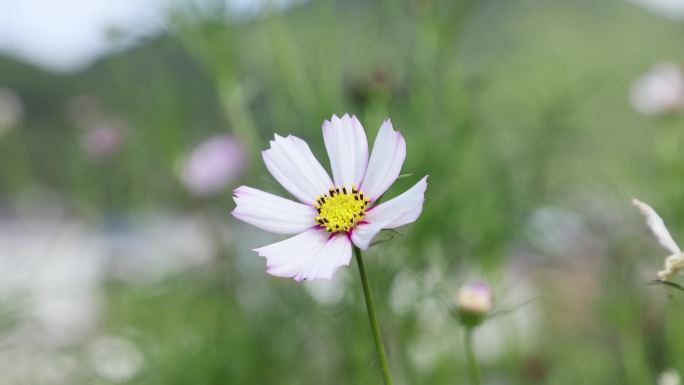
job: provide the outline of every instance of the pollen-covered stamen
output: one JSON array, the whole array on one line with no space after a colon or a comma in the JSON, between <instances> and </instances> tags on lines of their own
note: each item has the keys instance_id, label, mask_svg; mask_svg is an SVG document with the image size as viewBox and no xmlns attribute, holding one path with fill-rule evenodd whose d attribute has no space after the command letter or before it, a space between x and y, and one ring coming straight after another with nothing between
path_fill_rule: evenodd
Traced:
<instances>
[{"instance_id":1,"label":"pollen-covered stamen","mask_svg":"<svg viewBox=\"0 0 684 385\"><path fill-rule=\"evenodd\" d=\"M363 193L359 191L354 184L349 187L345 186L330 188L327 194L318 196L313 206L318 212L315 221L327 231L332 233L340 231L349 231L355 227L364 217L368 206L369 199L365 197Z\"/></svg>"}]
</instances>

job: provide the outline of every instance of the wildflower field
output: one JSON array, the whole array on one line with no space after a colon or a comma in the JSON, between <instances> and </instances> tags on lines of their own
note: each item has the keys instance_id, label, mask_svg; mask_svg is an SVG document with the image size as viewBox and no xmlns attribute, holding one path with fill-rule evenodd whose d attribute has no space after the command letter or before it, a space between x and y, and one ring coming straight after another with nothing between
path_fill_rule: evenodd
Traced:
<instances>
[{"instance_id":1,"label":"wildflower field","mask_svg":"<svg viewBox=\"0 0 684 385\"><path fill-rule=\"evenodd\" d=\"M21 6L0 2L0 384L88 384L193 385L238 384L557 385L572 384L679 385L684 371L684 253L684 13L682 0L483 0L378 0L239 1L199 0L150 2L155 14L101 30L109 48L76 67L52 68L10 49L21 41L12 33ZM50 13L31 9L32 23Z\"/></svg>"}]
</instances>

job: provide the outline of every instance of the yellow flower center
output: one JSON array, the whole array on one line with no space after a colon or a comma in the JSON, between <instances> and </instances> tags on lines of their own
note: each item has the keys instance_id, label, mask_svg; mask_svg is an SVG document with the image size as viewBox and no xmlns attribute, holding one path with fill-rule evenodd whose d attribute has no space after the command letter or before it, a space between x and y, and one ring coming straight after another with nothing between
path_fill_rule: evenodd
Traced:
<instances>
[{"instance_id":1,"label":"yellow flower center","mask_svg":"<svg viewBox=\"0 0 684 385\"><path fill-rule=\"evenodd\" d=\"M353 184L350 188L344 187L338 187L330 188L328 194L318 196L314 205L318 212L315 221L327 231L332 233L342 231L348 232L352 229L364 218L366 209L369 201Z\"/></svg>"}]
</instances>

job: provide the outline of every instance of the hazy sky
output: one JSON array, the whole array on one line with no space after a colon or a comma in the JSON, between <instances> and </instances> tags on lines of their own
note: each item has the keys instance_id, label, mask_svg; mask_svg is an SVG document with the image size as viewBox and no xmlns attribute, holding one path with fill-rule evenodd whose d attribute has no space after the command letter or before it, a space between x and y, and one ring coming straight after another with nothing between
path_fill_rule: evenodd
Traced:
<instances>
[{"instance_id":1,"label":"hazy sky","mask_svg":"<svg viewBox=\"0 0 684 385\"><path fill-rule=\"evenodd\" d=\"M73 71L87 65L110 48L112 43L107 39L107 30L115 27L134 35L142 34L157 30L163 23L163 9L175 0L0 0L0 53L8 53L37 65L56 71ZM225 0L234 8L245 10L257 8L270 0Z\"/></svg>"},{"instance_id":2,"label":"hazy sky","mask_svg":"<svg viewBox=\"0 0 684 385\"><path fill-rule=\"evenodd\" d=\"M642 5L651 10L665 17L676 19L680 19L684 18L684 0L632 0L635 2Z\"/></svg>"},{"instance_id":3,"label":"hazy sky","mask_svg":"<svg viewBox=\"0 0 684 385\"><path fill-rule=\"evenodd\" d=\"M130 35L135 36L159 29L163 23L163 9L173 2L182 0L0 0L0 53L8 53L37 65L56 71L72 71L84 67L108 50L113 45L107 38L107 30L115 26ZM684 0L631 0L670 18L684 18ZM293 0L224 0L235 9L245 11L257 9L265 3L276 3L281 6Z\"/></svg>"}]
</instances>

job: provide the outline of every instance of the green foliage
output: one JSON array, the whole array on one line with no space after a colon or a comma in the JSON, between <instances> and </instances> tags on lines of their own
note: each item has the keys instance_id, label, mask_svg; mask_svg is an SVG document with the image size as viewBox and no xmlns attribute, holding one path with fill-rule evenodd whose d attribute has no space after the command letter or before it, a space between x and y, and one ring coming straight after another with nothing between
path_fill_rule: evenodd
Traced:
<instances>
[{"instance_id":1,"label":"green foliage","mask_svg":"<svg viewBox=\"0 0 684 385\"><path fill-rule=\"evenodd\" d=\"M453 287L474 271L491 279L502 296L522 285L535 286L541 298L535 309L542 314L531 336L510 319L533 312L526 305L497 319L504 346L482 362L483 383L536 384L647 384L669 366L684 371L681 292L668 303L659 300L661 287L649 287L638 269L659 270L661 253L646 236L634 237L629 196L641 195L660 209L675 237L684 233L682 116L648 120L632 111L627 97L632 79L656 61L681 58L681 25L652 16L628 2L554 1L337 1L327 0L242 18L221 7L178 6L169 13L169 33L105 58L79 74L55 75L6 59L0 60L0 83L15 88L25 101L28 116L22 128L0 138L0 199L11 203L38 187L58 192L72 214L95 220L152 209L190 212L209 209L223 214L233 208L230 189L204 202L191 198L178 184L175 172L178 159L197 142L214 133L229 132L242 139L250 157L249 168L238 182L273 191L259 156L274 133L304 137L323 164L327 164L319 125L333 114L356 113L372 139L386 116L406 138L408 150L403 176L387 194L387 200L429 173L424 213L402 236L384 234L366 258L396 383L432 385L466 383L460 326L449 318ZM109 283L103 329L129 337L142 348L146 364L131 384L372 384L380 382L355 266L348 267L346 293L336 305L322 305L313 300L300 284L267 276L252 249L269 241L240 236L259 231L244 228L227 215L222 219L232 234L213 266L142 284ZM544 255L529 258L528 222L536 208L554 205L580 214L594 235L575 242L597 247L561 261ZM79 146L79 130L69 113L69 104L79 95L96 96L107 112L129 126L123 153L107 162L91 163ZM415 280L411 306L398 312L393 296L400 276ZM610 209L620 218L612 222L602 216ZM514 276L514 283L498 281L505 273Z\"/></svg>"}]
</instances>

